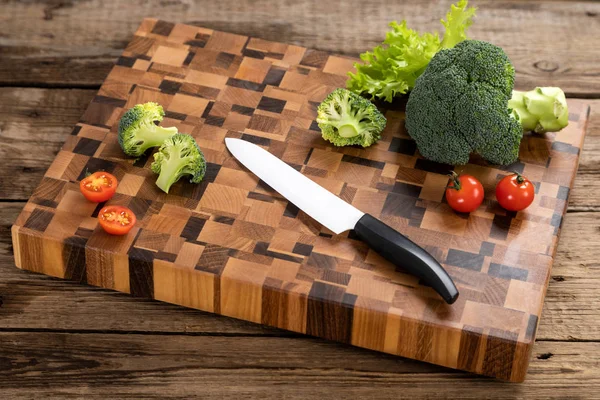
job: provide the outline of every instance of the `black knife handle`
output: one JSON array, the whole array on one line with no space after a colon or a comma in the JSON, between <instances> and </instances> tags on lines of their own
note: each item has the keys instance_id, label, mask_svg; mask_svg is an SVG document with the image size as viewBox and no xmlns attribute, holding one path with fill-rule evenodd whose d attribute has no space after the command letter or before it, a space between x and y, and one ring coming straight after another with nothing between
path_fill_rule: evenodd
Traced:
<instances>
[{"instance_id":1,"label":"black knife handle","mask_svg":"<svg viewBox=\"0 0 600 400\"><path fill-rule=\"evenodd\" d=\"M374 250L388 260L413 275L423 280L426 284L430 286L449 304L455 303L459 293L452 279L433 256L403 235L381 221L368 214L364 214L358 222L354 229L358 237L365 242Z\"/></svg>"}]
</instances>

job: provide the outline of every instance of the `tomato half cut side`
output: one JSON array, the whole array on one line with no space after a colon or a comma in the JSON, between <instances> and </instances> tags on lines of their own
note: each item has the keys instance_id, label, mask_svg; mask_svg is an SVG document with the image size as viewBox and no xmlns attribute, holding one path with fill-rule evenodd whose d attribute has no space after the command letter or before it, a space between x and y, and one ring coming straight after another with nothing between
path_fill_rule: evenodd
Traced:
<instances>
[{"instance_id":1,"label":"tomato half cut side","mask_svg":"<svg viewBox=\"0 0 600 400\"><path fill-rule=\"evenodd\" d=\"M116 191L118 184L117 178L112 174L102 171L98 171L82 179L80 183L80 190L81 192L87 200L98 203L106 201L113 197Z\"/></svg>"},{"instance_id":2,"label":"tomato half cut side","mask_svg":"<svg viewBox=\"0 0 600 400\"><path fill-rule=\"evenodd\" d=\"M98 215L99 222L102 228L108 233L112 235L125 235L132 229L136 222L136 215L129 209L122 206L107 206L102 209Z\"/></svg>"}]
</instances>

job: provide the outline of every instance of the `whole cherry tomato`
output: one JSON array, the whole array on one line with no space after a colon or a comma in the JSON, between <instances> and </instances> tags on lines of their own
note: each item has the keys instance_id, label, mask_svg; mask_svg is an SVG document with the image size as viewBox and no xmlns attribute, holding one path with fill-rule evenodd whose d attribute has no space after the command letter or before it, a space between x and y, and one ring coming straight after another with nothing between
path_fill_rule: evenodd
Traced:
<instances>
[{"instance_id":1,"label":"whole cherry tomato","mask_svg":"<svg viewBox=\"0 0 600 400\"><path fill-rule=\"evenodd\" d=\"M103 171L98 171L82 179L80 183L80 190L81 192L87 200L97 203L107 201L114 196L118 183L117 178L111 174Z\"/></svg>"},{"instance_id":2,"label":"whole cherry tomato","mask_svg":"<svg viewBox=\"0 0 600 400\"><path fill-rule=\"evenodd\" d=\"M474 177L470 175L458 175L454 172L452 172L446 191L446 199L451 208L458 212L467 213L476 210L482 203L484 196L484 190L482 184Z\"/></svg>"},{"instance_id":3,"label":"whole cherry tomato","mask_svg":"<svg viewBox=\"0 0 600 400\"><path fill-rule=\"evenodd\" d=\"M114 235L125 235L132 229L136 222L136 217L130 209L120 206L107 206L100 211L98 215L99 222L102 228L108 233Z\"/></svg>"},{"instance_id":4,"label":"whole cherry tomato","mask_svg":"<svg viewBox=\"0 0 600 400\"><path fill-rule=\"evenodd\" d=\"M515 174L504 177L496 186L496 197L500 205L507 210L512 211L519 211L528 207L534 201L535 190L534 186L529 180L518 173L513 173Z\"/></svg>"}]
</instances>

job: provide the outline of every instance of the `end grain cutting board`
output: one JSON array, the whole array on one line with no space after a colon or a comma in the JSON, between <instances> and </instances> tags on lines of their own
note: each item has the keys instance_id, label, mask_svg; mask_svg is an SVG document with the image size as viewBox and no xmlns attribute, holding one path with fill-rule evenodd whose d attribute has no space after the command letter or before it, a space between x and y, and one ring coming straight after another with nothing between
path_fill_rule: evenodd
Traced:
<instances>
[{"instance_id":1,"label":"end grain cutting board","mask_svg":"<svg viewBox=\"0 0 600 400\"><path fill-rule=\"evenodd\" d=\"M343 86L355 60L304 48L190 26L145 19L14 224L12 231L16 263L20 268L194 308L512 381L524 380L572 181L575 176L589 108L584 104L570 100L570 125L558 134L526 135L522 143L519 162L501 170L477 162L457 169L478 176L487 191L486 199L477 212L462 216L451 211L442 196L450 167L419 158L414 143L404 131L402 105L385 110L388 124L381 141L371 148L335 148L321 139L315 120L317 104L333 89ZM382 259L351 233L335 236L250 174L225 150L224 137L242 138L260 145L353 205L383 220L428 250L446 267L461 292L456 304L447 305L429 288ZM126 109L148 100L162 104L167 112L163 126L174 126L194 136L209 162L205 180L197 186L181 180L167 196L156 188L149 155L135 161L124 156L117 143L117 122ZM128 205L138 216L138 225L125 237L108 236L99 228L96 217L101 206L84 201L77 184L87 171L106 170L116 175L121 182L111 204ZM509 170L520 171L537 184L536 202L524 212L510 213L499 208L494 199L494 185Z\"/></svg>"}]
</instances>

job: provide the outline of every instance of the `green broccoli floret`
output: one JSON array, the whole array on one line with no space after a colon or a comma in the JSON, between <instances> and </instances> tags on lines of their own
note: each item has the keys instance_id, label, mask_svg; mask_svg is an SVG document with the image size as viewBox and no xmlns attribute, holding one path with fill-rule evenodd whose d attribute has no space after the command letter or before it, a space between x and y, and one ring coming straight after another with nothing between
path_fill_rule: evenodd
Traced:
<instances>
[{"instance_id":1,"label":"green broccoli floret","mask_svg":"<svg viewBox=\"0 0 600 400\"><path fill-rule=\"evenodd\" d=\"M158 126L154 123L162 121L165 114L162 106L153 102L149 102L142 104L137 104L126 112L120 119L118 130L118 141L125 154L139 158L148 148L160 146L164 140L178 132L177 127L170 127L166 128Z\"/></svg>"},{"instance_id":2,"label":"green broccoli floret","mask_svg":"<svg viewBox=\"0 0 600 400\"><path fill-rule=\"evenodd\" d=\"M378 141L386 124L386 119L380 111L368 100L343 88L338 88L327 96L317 109L317 122L322 132L322 137L337 146L360 145L366 148Z\"/></svg>"},{"instance_id":3,"label":"green broccoli floret","mask_svg":"<svg viewBox=\"0 0 600 400\"><path fill-rule=\"evenodd\" d=\"M409 134L416 142L420 153L430 160L453 165L468 163L471 152L477 153L492 164L506 165L515 162L518 158L519 148L524 130L532 129L532 123L522 124L521 112L508 103L513 97L514 69L509 59L502 49L487 42L467 40L450 49L441 51L435 55L424 72L418 79L406 105L406 127ZM559 93L540 89L547 95L565 106L558 107L549 99L535 102L535 114L544 116L555 115L554 122L563 120L566 106ZM544 123L545 127L557 130L567 125L562 123ZM525 101L521 100L522 108L526 108ZM528 105L534 105L532 100Z\"/></svg>"},{"instance_id":4,"label":"green broccoli floret","mask_svg":"<svg viewBox=\"0 0 600 400\"><path fill-rule=\"evenodd\" d=\"M166 139L159 149L154 155L154 161L151 166L152 171L159 174L156 185L167 194L172 185L185 175L191 175L190 183L200 183L206 173L206 164L205 157L192 136L185 134L178 133Z\"/></svg>"}]
</instances>

